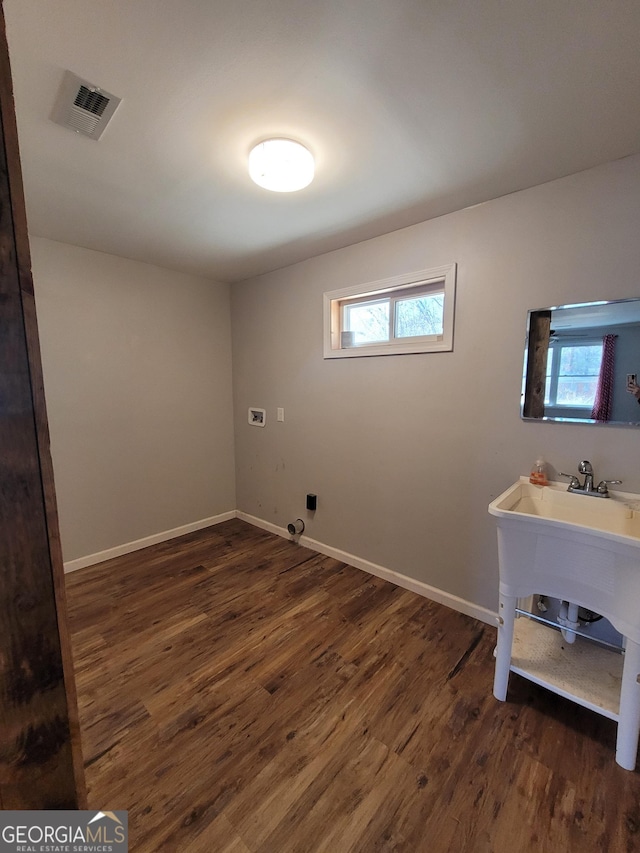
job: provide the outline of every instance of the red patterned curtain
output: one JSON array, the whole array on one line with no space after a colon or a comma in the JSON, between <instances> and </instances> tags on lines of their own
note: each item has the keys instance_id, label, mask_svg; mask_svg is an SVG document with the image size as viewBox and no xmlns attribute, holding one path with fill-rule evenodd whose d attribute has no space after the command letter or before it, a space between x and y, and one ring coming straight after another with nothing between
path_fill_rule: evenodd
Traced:
<instances>
[{"instance_id":1,"label":"red patterned curtain","mask_svg":"<svg viewBox=\"0 0 640 853\"><path fill-rule=\"evenodd\" d=\"M608 422L611 418L613 395L613 389L616 335L611 334L603 336L603 348L602 359L594 405L590 416L598 422Z\"/></svg>"}]
</instances>

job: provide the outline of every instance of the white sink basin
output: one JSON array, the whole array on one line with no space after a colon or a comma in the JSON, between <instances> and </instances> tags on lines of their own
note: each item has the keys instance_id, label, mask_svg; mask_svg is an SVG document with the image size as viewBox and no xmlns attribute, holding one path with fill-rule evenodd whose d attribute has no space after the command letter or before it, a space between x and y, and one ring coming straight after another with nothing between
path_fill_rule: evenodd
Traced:
<instances>
[{"instance_id":1,"label":"white sink basin","mask_svg":"<svg viewBox=\"0 0 640 853\"><path fill-rule=\"evenodd\" d=\"M611 492L609 498L601 498L568 492L566 484L554 483L548 486L531 485L526 477L522 478L490 504L489 511L492 515L504 518L513 513L547 521L551 521L567 530L586 528L593 532L597 531L622 543L633 544L636 539L640 547L640 495L617 492Z\"/></svg>"},{"instance_id":2,"label":"white sink basin","mask_svg":"<svg viewBox=\"0 0 640 853\"><path fill-rule=\"evenodd\" d=\"M617 762L627 769L635 768L640 727L640 495L616 492L605 498L569 493L566 484L553 483L544 487L531 484L523 476L488 506L497 523L500 583L498 638L494 695L503 701L506 697L509 671L513 670L618 721ZM537 593L568 601L605 616L624 637L626 649L621 677L620 701L608 710L580 690L570 690L565 684L567 671L577 659L577 652L568 652L558 679L534 676L536 649L526 652L531 665L512 662L517 600ZM599 679L610 678L610 665L606 660Z\"/></svg>"}]
</instances>

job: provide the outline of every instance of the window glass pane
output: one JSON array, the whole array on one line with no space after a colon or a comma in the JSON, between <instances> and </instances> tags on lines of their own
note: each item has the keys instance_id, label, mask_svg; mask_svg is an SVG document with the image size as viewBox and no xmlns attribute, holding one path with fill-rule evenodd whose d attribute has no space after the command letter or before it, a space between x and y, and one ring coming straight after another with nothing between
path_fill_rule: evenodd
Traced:
<instances>
[{"instance_id":1,"label":"window glass pane","mask_svg":"<svg viewBox=\"0 0 640 853\"><path fill-rule=\"evenodd\" d=\"M593 406L602 356L602 345L590 345L588 346L565 346L561 347L556 400L557 405L588 406Z\"/></svg>"},{"instance_id":2,"label":"window glass pane","mask_svg":"<svg viewBox=\"0 0 640 853\"><path fill-rule=\"evenodd\" d=\"M429 335L443 335L444 293L429 294L411 298L401 299L396 302L395 327L395 336L399 338Z\"/></svg>"},{"instance_id":3,"label":"window glass pane","mask_svg":"<svg viewBox=\"0 0 640 853\"><path fill-rule=\"evenodd\" d=\"M343 331L353 333L353 345L374 343L389 340L389 299L345 305L343 311Z\"/></svg>"},{"instance_id":4,"label":"window glass pane","mask_svg":"<svg viewBox=\"0 0 640 853\"><path fill-rule=\"evenodd\" d=\"M551 381L553 373L553 369L554 361L557 355L557 351L554 347L550 347L548 351L547 360L545 386L545 393L544 404L549 405L551 401Z\"/></svg>"}]
</instances>

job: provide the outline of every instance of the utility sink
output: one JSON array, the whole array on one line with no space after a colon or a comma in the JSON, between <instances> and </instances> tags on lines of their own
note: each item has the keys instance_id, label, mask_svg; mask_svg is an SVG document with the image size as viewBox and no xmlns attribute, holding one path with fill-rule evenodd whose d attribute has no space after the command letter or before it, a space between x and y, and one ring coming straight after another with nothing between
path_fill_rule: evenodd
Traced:
<instances>
[{"instance_id":1,"label":"utility sink","mask_svg":"<svg viewBox=\"0 0 640 853\"><path fill-rule=\"evenodd\" d=\"M568 492L566 483L554 483L547 486L532 485L527 478L523 477L489 505L489 511L492 515L505 518L510 512L535 517L543 522L550 521L566 530L583 528L611 536L616 541L631 543L636 539L640 548L640 495L617 492L611 492L608 498L600 498Z\"/></svg>"},{"instance_id":2,"label":"utility sink","mask_svg":"<svg viewBox=\"0 0 640 853\"><path fill-rule=\"evenodd\" d=\"M614 491L607 499L568 492L566 484L534 485L522 477L489 505L489 512L497 519L500 590L494 695L503 701L506 697L509 672L514 671L618 722L616 760L627 769L635 769L640 727L640 526L640 495ZM536 625L546 636L532 634L531 623L521 630L514 624L530 620L515 619L518 599L540 594L571 602L605 616L624 637L625 653L623 659L608 650L592 652L588 639L565 649L560 635L545 626ZM541 647L548 648L550 631L556 648L543 654L555 659L562 674L539 676ZM584 652L588 659L583 669L592 671L590 686L572 685L570 675L572 667L579 669L579 657ZM606 683L613 688L613 699L598 697L593 684ZM519 648L517 663L511 658ZM593 674L602 663L601 675ZM528 650L522 653L525 638ZM594 662L599 654L601 663Z\"/></svg>"}]
</instances>

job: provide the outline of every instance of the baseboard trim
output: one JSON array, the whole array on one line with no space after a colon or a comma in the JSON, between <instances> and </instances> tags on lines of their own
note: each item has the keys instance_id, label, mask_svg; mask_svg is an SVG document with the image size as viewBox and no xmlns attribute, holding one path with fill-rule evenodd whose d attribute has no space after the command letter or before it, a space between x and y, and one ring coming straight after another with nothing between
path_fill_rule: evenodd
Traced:
<instances>
[{"instance_id":1,"label":"baseboard trim","mask_svg":"<svg viewBox=\"0 0 640 853\"><path fill-rule=\"evenodd\" d=\"M304 535L297 540L302 546L338 560L380 578L491 625L495 625L497 616L495 612L425 583ZM202 529L219 524L234 518L238 518L256 527L286 539L293 540L286 528L241 511L234 510L172 529L64 563L65 574L75 571Z\"/></svg>"},{"instance_id":2,"label":"baseboard trim","mask_svg":"<svg viewBox=\"0 0 640 853\"><path fill-rule=\"evenodd\" d=\"M69 573L120 556L202 529L219 524L236 517L236 511L232 510L212 517L207 518L137 540L64 563L64 572Z\"/></svg>"},{"instance_id":3,"label":"baseboard trim","mask_svg":"<svg viewBox=\"0 0 640 853\"><path fill-rule=\"evenodd\" d=\"M302 534L298 540L300 545L348 564L382 579L386 580L429 599L491 625L496 625L497 613L422 582L344 551L325 544ZM237 510L236 517L264 530L288 539L292 539L287 530L274 524Z\"/></svg>"}]
</instances>

